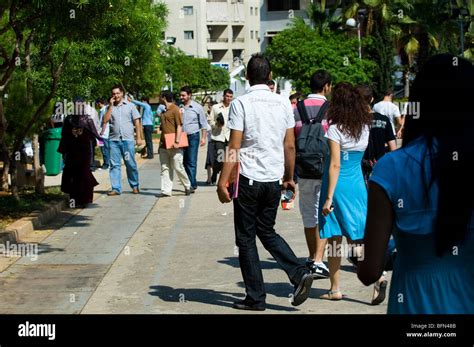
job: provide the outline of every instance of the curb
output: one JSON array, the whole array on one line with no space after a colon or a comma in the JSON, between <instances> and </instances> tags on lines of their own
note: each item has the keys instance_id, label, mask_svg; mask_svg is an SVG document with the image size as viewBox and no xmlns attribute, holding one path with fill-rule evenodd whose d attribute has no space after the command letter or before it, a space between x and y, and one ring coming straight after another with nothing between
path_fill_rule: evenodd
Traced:
<instances>
[{"instance_id":1,"label":"curb","mask_svg":"<svg viewBox=\"0 0 474 347\"><path fill-rule=\"evenodd\" d=\"M27 216L20 219L8 225L4 231L0 231L0 244L5 244L6 242L15 243L21 242L21 239L31 233L33 233L35 229L48 224L64 210L68 207L69 197L67 194L64 199L58 202L46 205L47 207L43 210L33 212ZM137 165L139 169L144 162L145 161L141 157L137 159ZM97 196L95 191L94 194L93 201L106 194L100 192ZM109 189L110 185L107 183L103 185Z\"/></svg>"},{"instance_id":2,"label":"curb","mask_svg":"<svg viewBox=\"0 0 474 347\"><path fill-rule=\"evenodd\" d=\"M31 214L16 221L8 225L3 232L0 232L0 244L10 241L11 243L15 243L21 241L21 239L31 233L36 229L50 222L64 209L66 208L69 199L67 195L63 200L55 203L48 204L45 210L32 212Z\"/></svg>"}]
</instances>

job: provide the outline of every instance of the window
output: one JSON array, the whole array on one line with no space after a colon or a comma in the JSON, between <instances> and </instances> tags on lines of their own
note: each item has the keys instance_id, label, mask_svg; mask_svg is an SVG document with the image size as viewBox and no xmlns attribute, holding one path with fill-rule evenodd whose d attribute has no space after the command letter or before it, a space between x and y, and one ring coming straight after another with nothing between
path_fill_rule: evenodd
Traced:
<instances>
[{"instance_id":1,"label":"window","mask_svg":"<svg viewBox=\"0 0 474 347\"><path fill-rule=\"evenodd\" d=\"M184 39L187 40L193 40L194 38L194 32L192 31L184 31Z\"/></svg>"},{"instance_id":2,"label":"window","mask_svg":"<svg viewBox=\"0 0 474 347\"><path fill-rule=\"evenodd\" d=\"M300 1L298 0L268 0L268 11L281 11L296 10L300 10Z\"/></svg>"},{"instance_id":3,"label":"window","mask_svg":"<svg viewBox=\"0 0 474 347\"><path fill-rule=\"evenodd\" d=\"M253 15L254 13L254 8L252 7L250 7L250 15Z\"/></svg>"},{"instance_id":4,"label":"window","mask_svg":"<svg viewBox=\"0 0 474 347\"><path fill-rule=\"evenodd\" d=\"M259 31L256 31L255 34L256 39L259 39Z\"/></svg>"},{"instance_id":5,"label":"window","mask_svg":"<svg viewBox=\"0 0 474 347\"><path fill-rule=\"evenodd\" d=\"M254 31L253 30L251 31L250 32L251 39L254 39Z\"/></svg>"},{"instance_id":6,"label":"window","mask_svg":"<svg viewBox=\"0 0 474 347\"><path fill-rule=\"evenodd\" d=\"M255 7L255 15L258 16L258 7Z\"/></svg>"},{"instance_id":7,"label":"window","mask_svg":"<svg viewBox=\"0 0 474 347\"><path fill-rule=\"evenodd\" d=\"M182 8L184 15L193 15L193 6L185 6Z\"/></svg>"}]
</instances>

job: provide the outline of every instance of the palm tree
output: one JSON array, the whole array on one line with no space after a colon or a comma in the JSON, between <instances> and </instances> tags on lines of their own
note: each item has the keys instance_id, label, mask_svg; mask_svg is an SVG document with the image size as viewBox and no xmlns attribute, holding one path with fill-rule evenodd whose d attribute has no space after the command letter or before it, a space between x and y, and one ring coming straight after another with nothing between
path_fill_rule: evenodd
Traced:
<instances>
[{"instance_id":1,"label":"palm tree","mask_svg":"<svg viewBox=\"0 0 474 347\"><path fill-rule=\"evenodd\" d=\"M321 35L327 30L334 32L341 30L342 17L341 14L337 14L337 11L341 3L341 0L336 0L334 4L330 7L326 9L326 0L322 0L320 1L311 1L307 9L308 16L311 22L312 27L318 30L319 34Z\"/></svg>"}]
</instances>

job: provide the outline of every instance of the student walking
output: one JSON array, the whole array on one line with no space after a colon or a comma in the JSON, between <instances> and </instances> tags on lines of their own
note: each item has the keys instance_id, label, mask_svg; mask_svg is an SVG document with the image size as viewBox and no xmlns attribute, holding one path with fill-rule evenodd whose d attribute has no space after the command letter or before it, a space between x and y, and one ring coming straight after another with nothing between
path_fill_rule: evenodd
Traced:
<instances>
[{"instance_id":1,"label":"student walking","mask_svg":"<svg viewBox=\"0 0 474 347\"><path fill-rule=\"evenodd\" d=\"M367 207L367 190L362 173L361 162L368 143L369 133L369 128L372 118L366 102L355 88L347 83L339 83L333 90L331 102L328 111L328 120L330 124L326 136L329 141L330 159L327 163L321 189L320 207L322 206L320 218L320 237L328 240L330 247L328 258L331 286L330 290L325 294L321 296L322 299L339 300L343 297L340 287L340 275L341 253L337 250L340 248L343 235L352 246L352 250L356 252L360 249L357 247L358 241L363 240Z\"/></svg>"},{"instance_id":2,"label":"student walking","mask_svg":"<svg viewBox=\"0 0 474 347\"><path fill-rule=\"evenodd\" d=\"M423 113L421 117L408 114L406 118L403 148L387 154L379 160L369 181L369 197L367 221L364 241L365 245L365 259L359 263L358 272L359 279L366 285L376 282L383 270L387 245L392 232L396 243L397 255L394 264L387 312L391 314L474 314L474 198L474 186L471 167L474 160L474 128L471 99L474 94L474 67L466 60L447 54L432 56L418 72L412 87L409 102L422 104ZM447 94L448 98L455 98L456 102L441 102L439 96ZM447 126L446 119L450 123L458 126Z\"/></svg>"},{"instance_id":3,"label":"student walking","mask_svg":"<svg viewBox=\"0 0 474 347\"><path fill-rule=\"evenodd\" d=\"M233 202L235 215L234 219L236 243L239 249L239 262L246 289L246 298L233 304L235 309L250 310L266 310L266 296L260 261L256 245L256 237L258 236L264 247L272 255L288 276L295 289L292 304L296 306L304 302L308 297L313 280L311 273L297 258L289 246L281 236L276 233L274 227L281 196L281 189L295 191L295 184L293 180L295 155L294 118L291 106L288 99L272 92L266 84L271 77L271 65L267 58L259 54L254 54L247 65L247 77L251 86L247 93L232 102L229 117L230 141L229 146L230 158L234 152L240 153L240 172L238 184L238 195ZM217 192L221 203L231 202L231 198L227 186L237 163L229 160L224 163L223 170L219 179Z\"/></svg>"},{"instance_id":4,"label":"student walking","mask_svg":"<svg viewBox=\"0 0 474 347\"><path fill-rule=\"evenodd\" d=\"M198 103L192 99L192 90L186 86L181 88L180 99L183 104L183 131L187 134L188 138L189 146L184 149L184 166L194 192L197 187L197 181L196 177L197 171L197 164L199 145L204 146L206 143L206 136L208 124L203 107Z\"/></svg>"},{"instance_id":5,"label":"student walking","mask_svg":"<svg viewBox=\"0 0 474 347\"><path fill-rule=\"evenodd\" d=\"M225 89L223 95L223 101L212 107L210 117L211 135L211 139L213 150L213 167L211 179L211 184L215 184L217 180L217 177L222 168L224 155L223 154L229 141L230 131L227 127L230 107L233 97L233 91L230 89Z\"/></svg>"},{"instance_id":6,"label":"student walking","mask_svg":"<svg viewBox=\"0 0 474 347\"><path fill-rule=\"evenodd\" d=\"M160 98L160 103L166 106L166 111L161 116L161 133L159 154L161 166L161 193L156 197L168 197L172 196L173 181L174 171L178 176L178 177L185 188L185 194L190 195L192 191L188 177L184 169L183 162L183 151L179 146L182 130L182 116L180 111L173 101L173 94L169 91L162 91ZM166 148L165 136L169 134L175 134L175 141L171 148Z\"/></svg>"},{"instance_id":7,"label":"student walking","mask_svg":"<svg viewBox=\"0 0 474 347\"><path fill-rule=\"evenodd\" d=\"M298 176L299 202L299 208L303 222L305 236L309 253L306 264L315 278L329 278L329 271L323 261L326 239L321 239L319 235L319 205L321 181L324 168L324 161L329 160L329 149L327 140L324 136L325 128L327 124L326 113L328 105L327 96L331 94L332 84L332 78L326 70L318 70L312 76L310 82L312 93L303 101L299 101L294 109L295 123L295 134L297 146L296 171ZM303 126L304 130L302 135Z\"/></svg>"},{"instance_id":8,"label":"student walking","mask_svg":"<svg viewBox=\"0 0 474 347\"><path fill-rule=\"evenodd\" d=\"M139 194L139 176L137 164L135 158L134 126L136 131L136 144L140 146L143 142L141 138L141 131L140 114L134 105L124 98L124 89L119 85L112 87L112 96L110 100L108 109L103 120L102 133L104 133L107 125L110 120L110 150L111 160L110 177L112 189L107 196L116 196L122 193L121 161L122 157L125 163L127 176L129 184L132 189L133 194Z\"/></svg>"}]
</instances>

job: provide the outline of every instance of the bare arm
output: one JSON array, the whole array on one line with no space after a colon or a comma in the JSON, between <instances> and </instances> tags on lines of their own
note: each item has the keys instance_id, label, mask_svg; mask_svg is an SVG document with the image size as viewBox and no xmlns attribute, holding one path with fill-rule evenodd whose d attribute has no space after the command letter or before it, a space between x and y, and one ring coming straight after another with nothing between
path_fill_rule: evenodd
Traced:
<instances>
[{"instance_id":1,"label":"bare arm","mask_svg":"<svg viewBox=\"0 0 474 347\"><path fill-rule=\"evenodd\" d=\"M385 260L387 247L391 232L394 218L393 211L390 201L387 196L385 191L377 184L369 182L368 205L368 210L364 240L364 259L358 263L358 277L363 284L369 285L377 281L382 274L385 266Z\"/></svg>"},{"instance_id":2,"label":"bare arm","mask_svg":"<svg viewBox=\"0 0 474 347\"><path fill-rule=\"evenodd\" d=\"M295 137L294 128L290 128L286 130L286 133L284 143L285 169L283 187L283 189L289 189L295 191L294 175L295 159L296 154L295 145Z\"/></svg>"},{"instance_id":3,"label":"bare arm","mask_svg":"<svg viewBox=\"0 0 474 347\"><path fill-rule=\"evenodd\" d=\"M239 153L243 136L243 131L231 130L230 138L228 148L228 152L226 153L226 157L224 161L222 170L219 178L217 191L219 199L222 203L230 202L231 200L226 185L230 178L231 174L235 167L239 159Z\"/></svg>"},{"instance_id":4,"label":"bare arm","mask_svg":"<svg viewBox=\"0 0 474 347\"><path fill-rule=\"evenodd\" d=\"M392 140L387 143L389 148L389 151L395 151L397 148L396 141L394 140Z\"/></svg>"},{"instance_id":5,"label":"bare arm","mask_svg":"<svg viewBox=\"0 0 474 347\"><path fill-rule=\"evenodd\" d=\"M141 143L142 142L141 129L142 129L141 124L141 120L142 119L138 118L134 120L134 123L136 131L136 139L137 143Z\"/></svg>"},{"instance_id":6,"label":"bare arm","mask_svg":"<svg viewBox=\"0 0 474 347\"><path fill-rule=\"evenodd\" d=\"M207 130L203 128L202 130L201 128L201 144L199 145L204 146L206 144L207 134Z\"/></svg>"},{"instance_id":7,"label":"bare arm","mask_svg":"<svg viewBox=\"0 0 474 347\"><path fill-rule=\"evenodd\" d=\"M111 102L103 119L103 127L104 129L104 125L110 121L112 112L113 104L112 102Z\"/></svg>"},{"instance_id":8,"label":"bare arm","mask_svg":"<svg viewBox=\"0 0 474 347\"><path fill-rule=\"evenodd\" d=\"M330 164L329 169L328 192L327 197L323 207L322 215L326 216L332 211L331 207L335 190L339 176L340 172L341 161L340 156L340 144L332 140L328 140L330 151Z\"/></svg>"}]
</instances>

